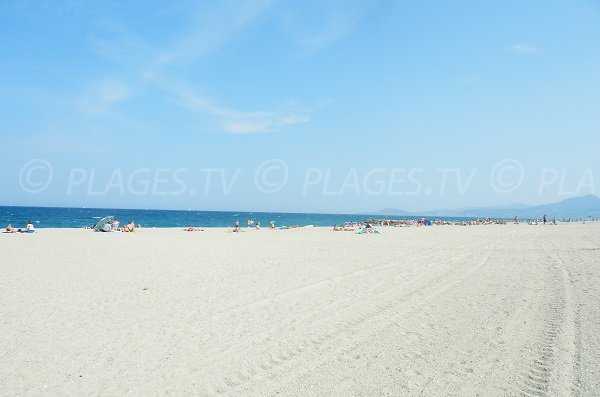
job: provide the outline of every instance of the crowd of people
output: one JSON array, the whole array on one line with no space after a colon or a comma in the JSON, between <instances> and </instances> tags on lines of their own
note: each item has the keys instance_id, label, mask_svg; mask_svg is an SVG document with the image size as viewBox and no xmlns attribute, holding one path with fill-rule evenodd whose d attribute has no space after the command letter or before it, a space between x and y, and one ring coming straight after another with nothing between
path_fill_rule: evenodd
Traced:
<instances>
[{"instance_id":1,"label":"crowd of people","mask_svg":"<svg viewBox=\"0 0 600 397\"><path fill-rule=\"evenodd\" d=\"M507 220L489 219L480 219L460 221L440 220L436 220L430 221L425 218L413 219L395 220L387 219L371 219L358 223L350 221L342 225L335 224L332 231L347 231L361 234L368 233L381 233L375 227L375 225L397 227L444 225L452 225L465 226L478 225L507 224ZM136 229L136 225L131 219L125 226L120 226L119 218L113 220L103 227L103 231L134 232ZM4 233L35 233L35 228L33 223L30 219L24 228L16 228L9 224L6 227ZM557 218L550 219L545 215L540 219L530 219L523 222L531 225L546 224L557 225ZM247 229L261 230L261 222L256 222L251 218L247 220ZM299 228L299 225L283 226L276 227L275 221L270 221L268 229L288 229ZM242 232L239 220L236 220L231 231L236 232ZM191 226L183 229L186 231L204 231L204 229L196 228ZM518 217L514 217L513 223L518 224L522 222ZM85 227L87 229L94 229L96 225ZM137 225L137 228L141 228L141 225ZM562 220L568 222L573 220Z\"/></svg>"}]
</instances>

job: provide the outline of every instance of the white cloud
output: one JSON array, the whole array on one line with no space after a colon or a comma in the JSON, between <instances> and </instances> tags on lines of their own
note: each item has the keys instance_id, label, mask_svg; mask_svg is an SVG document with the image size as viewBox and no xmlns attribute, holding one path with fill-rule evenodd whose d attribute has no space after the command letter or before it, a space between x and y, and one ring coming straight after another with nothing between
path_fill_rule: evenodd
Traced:
<instances>
[{"instance_id":1,"label":"white cloud","mask_svg":"<svg viewBox=\"0 0 600 397\"><path fill-rule=\"evenodd\" d=\"M310 119L305 115L303 110L299 109L295 110L289 107L284 111L280 112L262 111L240 111L221 106L216 105L209 100L195 93L192 88L177 81L164 80L156 81L160 88L172 94L176 103L190 110L205 113L219 120L220 129L224 132L238 134L265 133L279 130L284 127L308 122Z\"/></svg>"},{"instance_id":2,"label":"white cloud","mask_svg":"<svg viewBox=\"0 0 600 397\"><path fill-rule=\"evenodd\" d=\"M519 44L515 44L510 47L511 51L521 54L534 54L539 52L541 51L537 48L533 46L527 44L517 43Z\"/></svg>"},{"instance_id":3,"label":"white cloud","mask_svg":"<svg viewBox=\"0 0 600 397\"><path fill-rule=\"evenodd\" d=\"M94 51L101 56L128 69L128 73L138 77L139 81L129 83L134 86L138 84L150 86L170 95L174 103L191 111L201 113L213 119L220 130L227 133L242 134L273 132L288 126L309 122L306 114L323 105L312 106L312 110L298 106L284 106L278 111L242 111L214 104L212 100L198 92L198 90L174 76L170 69L179 68L192 61L200 59L217 50L243 30L247 24L264 14L275 0L250 0L245 2L221 3L215 11L200 13L194 19L194 26L185 34L172 40L171 45L161 49L154 48L128 32L125 28L108 23L100 25L100 32L92 42ZM87 113L94 114L105 111L114 103L132 97L132 92L125 83L117 81L105 81L91 84L83 98L81 108ZM311 38L307 48L314 50L327 46L350 30L360 18L363 11L335 13L329 26L320 34ZM355 4L367 4L366 0L355 0ZM350 9L357 11L356 7Z\"/></svg>"},{"instance_id":4,"label":"white cloud","mask_svg":"<svg viewBox=\"0 0 600 397\"><path fill-rule=\"evenodd\" d=\"M125 28L112 22L102 21L95 24L92 28L94 32L90 42L93 52L109 61L127 68L142 69L148 66L157 55L154 49Z\"/></svg>"},{"instance_id":5,"label":"white cloud","mask_svg":"<svg viewBox=\"0 0 600 397\"><path fill-rule=\"evenodd\" d=\"M242 134L263 133L271 131L272 129L271 123L268 121L259 121L255 122L247 121L235 121L226 123L222 127L223 131L235 134Z\"/></svg>"},{"instance_id":6,"label":"white cloud","mask_svg":"<svg viewBox=\"0 0 600 397\"><path fill-rule=\"evenodd\" d=\"M335 0L326 2L321 0L302 2L302 11L298 10L289 14L284 20L284 29L292 35L297 43L305 51L305 55L309 55L319 51L335 43L351 32L368 13L376 2L372 0Z\"/></svg>"},{"instance_id":7,"label":"white cloud","mask_svg":"<svg viewBox=\"0 0 600 397\"><path fill-rule=\"evenodd\" d=\"M113 103L125 100L131 96L132 92L128 86L121 81L115 80L103 80L105 81L94 82L90 84L80 104L81 109L86 113L91 114L98 114L107 111Z\"/></svg>"},{"instance_id":8,"label":"white cloud","mask_svg":"<svg viewBox=\"0 0 600 397\"><path fill-rule=\"evenodd\" d=\"M156 59L157 64L162 65L192 61L205 55L217 49L242 30L251 21L265 13L274 1L270 0L253 0L241 2L221 3L221 7L208 13L201 12L195 19L193 28L180 38L174 40L172 45L161 53Z\"/></svg>"},{"instance_id":9,"label":"white cloud","mask_svg":"<svg viewBox=\"0 0 600 397\"><path fill-rule=\"evenodd\" d=\"M269 114L269 115L260 119L247 119L228 121L222 126L222 130L229 133L236 134L266 133L276 131L284 127L307 122L311 120L305 116L296 116L288 115L280 116Z\"/></svg>"}]
</instances>

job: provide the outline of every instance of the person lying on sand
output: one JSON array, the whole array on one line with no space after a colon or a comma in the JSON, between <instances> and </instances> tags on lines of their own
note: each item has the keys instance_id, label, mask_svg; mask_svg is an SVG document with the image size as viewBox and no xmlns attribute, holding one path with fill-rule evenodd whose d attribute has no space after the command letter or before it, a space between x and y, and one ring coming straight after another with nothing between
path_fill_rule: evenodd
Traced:
<instances>
[{"instance_id":1,"label":"person lying on sand","mask_svg":"<svg viewBox=\"0 0 600 397\"><path fill-rule=\"evenodd\" d=\"M190 227L184 229L184 231L193 232L204 231L204 229L196 228L194 228L190 226Z\"/></svg>"},{"instance_id":2,"label":"person lying on sand","mask_svg":"<svg viewBox=\"0 0 600 397\"><path fill-rule=\"evenodd\" d=\"M31 233L35 232L33 230L31 231L24 230L19 228L20 229L16 229L10 224L8 224L6 228L4 233Z\"/></svg>"}]
</instances>

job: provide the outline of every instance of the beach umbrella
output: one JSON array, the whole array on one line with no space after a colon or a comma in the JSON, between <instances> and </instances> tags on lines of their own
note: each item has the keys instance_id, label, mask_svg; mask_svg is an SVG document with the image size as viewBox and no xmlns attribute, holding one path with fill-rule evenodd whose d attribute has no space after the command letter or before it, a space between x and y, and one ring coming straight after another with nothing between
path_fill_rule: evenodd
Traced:
<instances>
[{"instance_id":1,"label":"beach umbrella","mask_svg":"<svg viewBox=\"0 0 600 397\"><path fill-rule=\"evenodd\" d=\"M94 231L104 231L102 232L110 231L112 228L112 224L114 220L114 216L108 216L103 218L98 221L94 228Z\"/></svg>"}]
</instances>

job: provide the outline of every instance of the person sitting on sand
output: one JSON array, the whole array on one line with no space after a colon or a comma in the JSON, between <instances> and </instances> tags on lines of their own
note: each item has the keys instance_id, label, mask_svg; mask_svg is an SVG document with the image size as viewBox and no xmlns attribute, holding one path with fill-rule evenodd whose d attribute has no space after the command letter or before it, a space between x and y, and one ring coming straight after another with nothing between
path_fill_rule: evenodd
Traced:
<instances>
[{"instance_id":1,"label":"person sitting on sand","mask_svg":"<svg viewBox=\"0 0 600 397\"><path fill-rule=\"evenodd\" d=\"M270 221L270 229L275 229L275 223L274 221Z\"/></svg>"},{"instance_id":2,"label":"person sitting on sand","mask_svg":"<svg viewBox=\"0 0 600 397\"><path fill-rule=\"evenodd\" d=\"M257 222L256 225L256 230L260 230L261 227L260 222Z\"/></svg>"},{"instance_id":3,"label":"person sitting on sand","mask_svg":"<svg viewBox=\"0 0 600 397\"><path fill-rule=\"evenodd\" d=\"M128 223L123 229L124 232L134 232L135 230L135 223L133 221L129 221Z\"/></svg>"},{"instance_id":4,"label":"person sitting on sand","mask_svg":"<svg viewBox=\"0 0 600 397\"><path fill-rule=\"evenodd\" d=\"M26 232L31 233L35 232L35 228L32 221L30 219L27 223L26 228Z\"/></svg>"}]
</instances>

